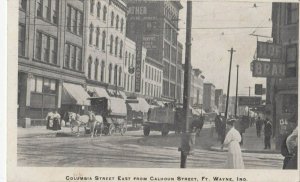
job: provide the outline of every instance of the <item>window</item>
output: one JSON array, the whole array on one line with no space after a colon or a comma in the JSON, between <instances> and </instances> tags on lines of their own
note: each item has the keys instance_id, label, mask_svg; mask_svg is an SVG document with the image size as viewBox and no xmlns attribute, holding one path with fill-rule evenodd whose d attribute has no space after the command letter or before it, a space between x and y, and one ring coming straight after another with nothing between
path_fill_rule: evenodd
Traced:
<instances>
[{"instance_id":1,"label":"window","mask_svg":"<svg viewBox=\"0 0 300 182\"><path fill-rule=\"evenodd\" d=\"M64 67L69 68L70 56L70 45L69 44L65 44L65 54Z\"/></svg>"},{"instance_id":2,"label":"window","mask_svg":"<svg viewBox=\"0 0 300 182\"><path fill-rule=\"evenodd\" d=\"M82 65L82 49L78 47L76 47L77 51L76 50L77 54L77 69L78 71L82 71L83 68L82 67L83 63Z\"/></svg>"},{"instance_id":3,"label":"window","mask_svg":"<svg viewBox=\"0 0 300 182\"><path fill-rule=\"evenodd\" d=\"M110 37L110 54L114 53L113 52L113 43L114 39L112 34Z\"/></svg>"},{"instance_id":4,"label":"window","mask_svg":"<svg viewBox=\"0 0 300 182\"><path fill-rule=\"evenodd\" d=\"M172 30L172 43L175 47L177 44L177 34L175 30Z\"/></svg>"},{"instance_id":5,"label":"window","mask_svg":"<svg viewBox=\"0 0 300 182\"><path fill-rule=\"evenodd\" d=\"M175 48L173 46L171 49L171 63L172 61L175 65L176 63L176 56L177 52Z\"/></svg>"},{"instance_id":6,"label":"window","mask_svg":"<svg viewBox=\"0 0 300 182\"><path fill-rule=\"evenodd\" d=\"M101 63L101 79L100 77L101 82L104 82L104 73L105 67L105 63L103 60Z\"/></svg>"},{"instance_id":7,"label":"window","mask_svg":"<svg viewBox=\"0 0 300 182\"><path fill-rule=\"evenodd\" d=\"M104 30L102 33L102 51L105 51L106 49L106 33Z\"/></svg>"},{"instance_id":8,"label":"window","mask_svg":"<svg viewBox=\"0 0 300 182\"><path fill-rule=\"evenodd\" d=\"M93 14L94 10L94 0L90 0L90 13Z\"/></svg>"},{"instance_id":9,"label":"window","mask_svg":"<svg viewBox=\"0 0 300 182\"><path fill-rule=\"evenodd\" d=\"M110 64L109 67L109 78L108 82L111 83L112 79L112 64Z\"/></svg>"},{"instance_id":10,"label":"window","mask_svg":"<svg viewBox=\"0 0 300 182\"><path fill-rule=\"evenodd\" d=\"M103 21L106 21L107 10L106 6L104 6L103 11Z\"/></svg>"},{"instance_id":11,"label":"window","mask_svg":"<svg viewBox=\"0 0 300 182\"><path fill-rule=\"evenodd\" d=\"M96 32L96 47L99 48L99 39L100 33L100 29L101 28L97 27Z\"/></svg>"},{"instance_id":12,"label":"window","mask_svg":"<svg viewBox=\"0 0 300 182\"><path fill-rule=\"evenodd\" d=\"M45 35L43 35L43 41L42 45L43 47L42 51L43 49L42 55L43 53L43 60L40 61L44 61L48 63L49 63L50 45L50 37Z\"/></svg>"},{"instance_id":13,"label":"window","mask_svg":"<svg viewBox=\"0 0 300 182\"><path fill-rule=\"evenodd\" d=\"M114 23L114 12L112 10L111 15L111 27L113 27Z\"/></svg>"},{"instance_id":14,"label":"window","mask_svg":"<svg viewBox=\"0 0 300 182\"><path fill-rule=\"evenodd\" d=\"M145 77L148 78L148 65L146 65L146 70Z\"/></svg>"},{"instance_id":15,"label":"window","mask_svg":"<svg viewBox=\"0 0 300 182\"><path fill-rule=\"evenodd\" d=\"M127 77L126 73L124 73L124 88L126 91L126 81Z\"/></svg>"},{"instance_id":16,"label":"window","mask_svg":"<svg viewBox=\"0 0 300 182\"><path fill-rule=\"evenodd\" d=\"M131 76L131 80L130 91L133 91L134 78L135 77Z\"/></svg>"},{"instance_id":17,"label":"window","mask_svg":"<svg viewBox=\"0 0 300 182\"><path fill-rule=\"evenodd\" d=\"M166 42L164 42L164 58L165 58L169 60L170 58L170 45Z\"/></svg>"},{"instance_id":18,"label":"window","mask_svg":"<svg viewBox=\"0 0 300 182\"><path fill-rule=\"evenodd\" d=\"M119 25L119 15L117 15L116 18L116 28L118 31Z\"/></svg>"},{"instance_id":19,"label":"window","mask_svg":"<svg viewBox=\"0 0 300 182\"><path fill-rule=\"evenodd\" d=\"M53 23L56 24L58 23L58 18L59 4L59 0L54 0L53 3L54 1L53 5L52 20Z\"/></svg>"},{"instance_id":20,"label":"window","mask_svg":"<svg viewBox=\"0 0 300 182\"><path fill-rule=\"evenodd\" d=\"M35 76L34 75L32 79L31 77L31 92L46 93L51 94L55 94L56 92L56 80L46 78Z\"/></svg>"},{"instance_id":21,"label":"window","mask_svg":"<svg viewBox=\"0 0 300 182\"><path fill-rule=\"evenodd\" d=\"M27 5L27 0L19 0L20 6L20 8L24 11L26 11L27 7L26 9Z\"/></svg>"},{"instance_id":22,"label":"window","mask_svg":"<svg viewBox=\"0 0 300 182\"><path fill-rule=\"evenodd\" d=\"M123 46L123 41L121 39L120 44L120 46L119 57L122 58L122 54Z\"/></svg>"},{"instance_id":23,"label":"window","mask_svg":"<svg viewBox=\"0 0 300 182\"><path fill-rule=\"evenodd\" d=\"M76 47L72 45L71 46L71 69L75 70L76 68Z\"/></svg>"},{"instance_id":24,"label":"window","mask_svg":"<svg viewBox=\"0 0 300 182\"><path fill-rule=\"evenodd\" d=\"M97 4L97 17L100 18L101 5L99 1Z\"/></svg>"},{"instance_id":25,"label":"window","mask_svg":"<svg viewBox=\"0 0 300 182\"><path fill-rule=\"evenodd\" d=\"M125 53L125 68L127 65L127 50Z\"/></svg>"},{"instance_id":26,"label":"window","mask_svg":"<svg viewBox=\"0 0 300 182\"><path fill-rule=\"evenodd\" d=\"M175 98L175 85L171 83L170 84L170 97Z\"/></svg>"},{"instance_id":27,"label":"window","mask_svg":"<svg viewBox=\"0 0 300 182\"><path fill-rule=\"evenodd\" d=\"M114 84L117 85L117 79L118 67L119 66L115 65L114 70Z\"/></svg>"},{"instance_id":28,"label":"window","mask_svg":"<svg viewBox=\"0 0 300 182\"><path fill-rule=\"evenodd\" d=\"M70 5L68 5L67 8L67 30L71 31L71 15L72 9Z\"/></svg>"},{"instance_id":29,"label":"window","mask_svg":"<svg viewBox=\"0 0 300 182\"><path fill-rule=\"evenodd\" d=\"M164 78L169 78L169 63L165 61L162 63L164 63L164 67L163 74Z\"/></svg>"},{"instance_id":30,"label":"window","mask_svg":"<svg viewBox=\"0 0 300 182\"><path fill-rule=\"evenodd\" d=\"M92 45L93 41L93 31L94 27L93 29L93 24L90 24L90 26L89 30L90 28L89 33L89 44Z\"/></svg>"},{"instance_id":31,"label":"window","mask_svg":"<svg viewBox=\"0 0 300 182\"><path fill-rule=\"evenodd\" d=\"M71 17L73 17L72 29L73 27L73 33L77 34L77 23L78 17L77 19L78 14L77 16L77 11L75 11L71 12L75 14Z\"/></svg>"},{"instance_id":32,"label":"window","mask_svg":"<svg viewBox=\"0 0 300 182\"><path fill-rule=\"evenodd\" d=\"M89 57L88 64L88 78L91 79L91 73L92 61L92 57Z\"/></svg>"},{"instance_id":33,"label":"window","mask_svg":"<svg viewBox=\"0 0 300 182\"><path fill-rule=\"evenodd\" d=\"M18 45L18 52L19 56L25 56L25 43L26 33L26 29L25 25L19 25L19 37L18 42L19 40Z\"/></svg>"},{"instance_id":34,"label":"window","mask_svg":"<svg viewBox=\"0 0 300 182\"><path fill-rule=\"evenodd\" d=\"M124 26L124 19L122 17L121 22L121 28L120 26L121 32L123 32Z\"/></svg>"},{"instance_id":35,"label":"window","mask_svg":"<svg viewBox=\"0 0 300 182\"><path fill-rule=\"evenodd\" d=\"M46 12L45 18L49 21L51 21L51 4L52 0L46 0L44 1L48 1L47 4L45 2L45 11L46 9L45 14Z\"/></svg>"},{"instance_id":36,"label":"window","mask_svg":"<svg viewBox=\"0 0 300 182\"><path fill-rule=\"evenodd\" d=\"M56 39L51 39L50 44L51 58L52 65L53 64L57 64L57 55L58 43Z\"/></svg>"},{"instance_id":37,"label":"window","mask_svg":"<svg viewBox=\"0 0 300 182\"><path fill-rule=\"evenodd\" d=\"M79 30L78 31L80 36L84 35L83 34L83 13L81 12L79 12L78 19L79 19L78 22L78 28Z\"/></svg>"},{"instance_id":38,"label":"window","mask_svg":"<svg viewBox=\"0 0 300 182\"><path fill-rule=\"evenodd\" d=\"M115 56L117 56L118 52L118 37L116 37L115 42Z\"/></svg>"},{"instance_id":39,"label":"window","mask_svg":"<svg viewBox=\"0 0 300 182\"><path fill-rule=\"evenodd\" d=\"M98 80L98 71L99 61L97 58L94 64L95 64L94 67L95 65L94 75L94 79L97 80Z\"/></svg>"},{"instance_id":40,"label":"window","mask_svg":"<svg viewBox=\"0 0 300 182\"><path fill-rule=\"evenodd\" d=\"M172 65L171 68L171 73L170 78L172 81L176 81L176 67Z\"/></svg>"},{"instance_id":41,"label":"window","mask_svg":"<svg viewBox=\"0 0 300 182\"><path fill-rule=\"evenodd\" d=\"M298 3L288 3L287 6L287 24L293 24L298 23L299 16Z\"/></svg>"},{"instance_id":42,"label":"window","mask_svg":"<svg viewBox=\"0 0 300 182\"><path fill-rule=\"evenodd\" d=\"M128 76L127 80L128 82L127 87L127 91L129 91L129 85L131 84L130 81L131 83L130 79L130 75L128 73L127 77Z\"/></svg>"},{"instance_id":43,"label":"window","mask_svg":"<svg viewBox=\"0 0 300 182\"><path fill-rule=\"evenodd\" d=\"M117 81L119 81L118 85L121 86L121 82L122 74L122 68L120 66L119 71L119 80Z\"/></svg>"},{"instance_id":44,"label":"window","mask_svg":"<svg viewBox=\"0 0 300 182\"><path fill-rule=\"evenodd\" d=\"M163 95L165 96L169 96L169 83L168 82L164 80L163 83Z\"/></svg>"},{"instance_id":45,"label":"window","mask_svg":"<svg viewBox=\"0 0 300 182\"><path fill-rule=\"evenodd\" d=\"M128 66L131 67L132 66L130 61L131 59L131 53L129 51L128 60Z\"/></svg>"},{"instance_id":46,"label":"window","mask_svg":"<svg viewBox=\"0 0 300 182\"><path fill-rule=\"evenodd\" d=\"M289 77L296 77L297 75L297 68L298 52L298 48L297 44L293 44L286 47L286 76Z\"/></svg>"},{"instance_id":47,"label":"window","mask_svg":"<svg viewBox=\"0 0 300 182\"><path fill-rule=\"evenodd\" d=\"M42 18L43 16L43 0L37 0L37 16Z\"/></svg>"}]
</instances>

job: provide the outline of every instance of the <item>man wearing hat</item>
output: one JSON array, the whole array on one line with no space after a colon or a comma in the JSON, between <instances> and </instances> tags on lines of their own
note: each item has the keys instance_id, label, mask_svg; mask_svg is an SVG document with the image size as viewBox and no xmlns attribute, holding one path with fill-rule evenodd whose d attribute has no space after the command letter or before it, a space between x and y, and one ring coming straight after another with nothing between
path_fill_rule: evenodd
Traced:
<instances>
[{"instance_id":1,"label":"man wearing hat","mask_svg":"<svg viewBox=\"0 0 300 182\"><path fill-rule=\"evenodd\" d=\"M228 152L227 157L226 168L231 169L242 169L244 168L244 164L242 156L241 147L240 149L241 136L239 132L234 127L234 122L237 120L233 119L231 119L227 121L227 128L229 129L227 134L226 135L223 145L229 146L228 147Z\"/></svg>"},{"instance_id":2,"label":"man wearing hat","mask_svg":"<svg viewBox=\"0 0 300 182\"><path fill-rule=\"evenodd\" d=\"M271 143L272 129L272 125L269 119L267 117L266 122L264 128L264 132L265 140L264 138L265 148L263 149L271 149Z\"/></svg>"}]
</instances>

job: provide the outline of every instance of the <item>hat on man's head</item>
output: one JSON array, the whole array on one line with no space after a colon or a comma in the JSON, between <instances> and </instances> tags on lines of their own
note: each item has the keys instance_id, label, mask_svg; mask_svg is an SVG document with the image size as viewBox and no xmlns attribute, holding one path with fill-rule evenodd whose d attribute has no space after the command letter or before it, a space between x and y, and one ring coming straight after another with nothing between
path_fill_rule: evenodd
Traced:
<instances>
[{"instance_id":1,"label":"hat on man's head","mask_svg":"<svg viewBox=\"0 0 300 182\"><path fill-rule=\"evenodd\" d=\"M227 120L226 124L233 126L233 125L236 121L236 119L230 119L228 120Z\"/></svg>"}]
</instances>

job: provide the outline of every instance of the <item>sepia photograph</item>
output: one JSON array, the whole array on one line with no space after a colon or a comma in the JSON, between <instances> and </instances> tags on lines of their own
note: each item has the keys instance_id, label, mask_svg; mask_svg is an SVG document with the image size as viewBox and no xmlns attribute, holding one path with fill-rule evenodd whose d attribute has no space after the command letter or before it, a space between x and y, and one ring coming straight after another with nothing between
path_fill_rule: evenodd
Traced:
<instances>
[{"instance_id":1,"label":"sepia photograph","mask_svg":"<svg viewBox=\"0 0 300 182\"><path fill-rule=\"evenodd\" d=\"M143 169L174 169L186 168L191 169L229 169L276 170L281 173L287 172L286 180L293 182L299 181L298 168L298 76L299 2L245 1L165 0L20 0L15 6L7 9L17 15L15 41L16 59L14 69L16 82L15 89L9 91L16 99L14 115L16 119L7 121L16 132L16 137L8 140L15 148L16 168L100 168ZM70 174L59 180L52 179L49 172L46 181L253 181L245 177L194 177L150 177L135 173L136 179L124 176L107 177L86 176Z\"/></svg>"}]
</instances>

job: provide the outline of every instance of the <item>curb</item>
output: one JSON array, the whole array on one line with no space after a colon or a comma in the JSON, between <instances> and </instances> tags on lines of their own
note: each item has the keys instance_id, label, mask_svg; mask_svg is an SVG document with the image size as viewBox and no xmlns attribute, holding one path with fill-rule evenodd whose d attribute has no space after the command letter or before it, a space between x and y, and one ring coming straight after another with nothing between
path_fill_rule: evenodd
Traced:
<instances>
[{"instance_id":1,"label":"curb","mask_svg":"<svg viewBox=\"0 0 300 182\"><path fill-rule=\"evenodd\" d=\"M251 150L243 148L240 150L244 153L257 153L272 154L280 154L280 151L272 150ZM222 152L226 152L229 150L226 148L225 147L222 151L220 147L221 146L213 146L212 148L211 146L209 150L212 151Z\"/></svg>"}]
</instances>

